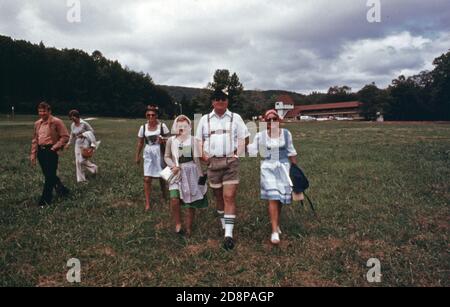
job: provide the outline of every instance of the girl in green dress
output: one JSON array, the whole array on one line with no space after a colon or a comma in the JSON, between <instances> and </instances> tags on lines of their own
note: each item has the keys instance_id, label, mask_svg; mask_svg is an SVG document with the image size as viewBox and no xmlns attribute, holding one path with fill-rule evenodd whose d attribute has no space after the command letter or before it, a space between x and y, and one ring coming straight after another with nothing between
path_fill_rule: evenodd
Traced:
<instances>
[{"instance_id":1,"label":"girl in green dress","mask_svg":"<svg viewBox=\"0 0 450 307\"><path fill-rule=\"evenodd\" d=\"M186 220L186 233L189 237L192 232L192 226L195 214L195 209L205 208L209 205L206 196L207 188L206 184L200 186L199 181L203 174L199 159L194 155L195 145L194 139L191 135L191 122L187 116L181 115L175 119L172 130L173 136L167 141L165 155L165 161L172 171L179 179L169 185L171 204L171 210L175 225L175 232L179 234L183 234L181 218L181 207L187 209Z\"/></svg>"}]
</instances>

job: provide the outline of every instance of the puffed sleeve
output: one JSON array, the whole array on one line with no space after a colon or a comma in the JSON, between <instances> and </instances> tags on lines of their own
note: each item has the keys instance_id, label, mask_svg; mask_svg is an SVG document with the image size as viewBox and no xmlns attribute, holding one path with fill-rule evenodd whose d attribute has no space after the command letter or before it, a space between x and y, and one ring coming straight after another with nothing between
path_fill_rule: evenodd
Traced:
<instances>
[{"instance_id":1,"label":"puffed sleeve","mask_svg":"<svg viewBox=\"0 0 450 307\"><path fill-rule=\"evenodd\" d=\"M139 131L138 134L138 138L144 138L144 126L141 126Z\"/></svg>"},{"instance_id":2,"label":"puffed sleeve","mask_svg":"<svg viewBox=\"0 0 450 307\"><path fill-rule=\"evenodd\" d=\"M241 116L235 113L236 118L237 136L238 139L244 139L250 136L250 133Z\"/></svg>"},{"instance_id":3,"label":"puffed sleeve","mask_svg":"<svg viewBox=\"0 0 450 307\"><path fill-rule=\"evenodd\" d=\"M288 142L287 147L288 155L289 157L296 156L297 156L297 152L295 148L294 147L293 143L293 139L292 135L290 131L287 131L288 135Z\"/></svg>"},{"instance_id":4,"label":"puffed sleeve","mask_svg":"<svg viewBox=\"0 0 450 307\"><path fill-rule=\"evenodd\" d=\"M170 130L168 128L165 123L162 123L162 127L163 135L165 136L170 134Z\"/></svg>"},{"instance_id":5,"label":"puffed sleeve","mask_svg":"<svg viewBox=\"0 0 450 307\"><path fill-rule=\"evenodd\" d=\"M257 157L258 153L260 140L261 134L261 132L258 132L255 136L253 142L247 146L248 152L250 157Z\"/></svg>"},{"instance_id":6,"label":"puffed sleeve","mask_svg":"<svg viewBox=\"0 0 450 307\"><path fill-rule=\"evenodd\" d=\"M203 128L205 120L205 116L203 116L200 120L198 124L198 126L195 133L195 139L198 141L203 141Z\"/></svg>"}]
</instances>

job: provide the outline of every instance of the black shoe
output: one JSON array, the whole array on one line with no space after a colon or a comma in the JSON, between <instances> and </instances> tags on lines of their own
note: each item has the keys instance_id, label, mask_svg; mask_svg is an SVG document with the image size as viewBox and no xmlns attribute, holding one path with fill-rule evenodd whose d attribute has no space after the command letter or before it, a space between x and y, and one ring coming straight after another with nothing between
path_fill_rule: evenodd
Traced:
<instances>
[{"instance_id":1,"label":"black shoe","mask_svg":"<svg viewBox=\"0 0 450 307\"><path fill-rule=\"evenodd\" d=\"M184 236L185 234L184 230L183 229L179 229L181 230L175 232L176 234L180 236Z\"/></svg>"},{"instance_id":2,"label":"black shoe","mask_svg":"<svg viewBox=\"0 0 450 307\"><path fill-rule=\"evenodd\" d=\"M50 205L50 203L42 199L38 202L37 207L41 208L44 208Z\"/></svg>"},{"instance_id":3,"label":"black shoe","mask_svg":"<svg viewBox=\"0 0 450 307\"><path fill-rule=\"evenodd\" d=\"M70 192L70 190L64 186L61 186L56 189L57 195L61 197L65 197L69 196Z\"/></svg>"},{"instance_id":4,"label":"black shoe","mask_svg":"<svg viewBox=\"0 0 450 307\"><path fill-rule=\"evenodd\" d=\"M223 244L223 248L226 250L232 250L234 248L235 244L233 238L229 237L225 237Z\"/></svg>"}]
</instances>

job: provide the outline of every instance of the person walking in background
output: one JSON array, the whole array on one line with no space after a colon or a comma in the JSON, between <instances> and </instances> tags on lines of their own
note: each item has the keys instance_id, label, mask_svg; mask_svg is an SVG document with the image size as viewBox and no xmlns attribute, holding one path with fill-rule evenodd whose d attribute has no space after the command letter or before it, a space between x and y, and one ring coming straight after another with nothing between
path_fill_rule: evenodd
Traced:
<instances>
[{"instance_id":1,"label":"person walking in background","mask_svg":"<svg viewBox=\"0 0 450 307\"><path fill-rule=\"evenodd\" d=\"M97 142L95 138L94 131L90 124L80 118L79 110L71 110L69 113L69 119L72 120L70 137L65 149L68 149L70 145L75 144L75 152L76 174L78 183L86 182L86 178L84 168L85 168L91 173L95 175L98 173L98 167L87 158L83 156L83 150L87 149L96 150L100 142Z\"/></svg>"},{"instance_id":2,"label":"person walking in background","mask_svg":"<svg viewBox=\"0 0 450 307\"><path fill-rule=\"evenodd\" d=\"M180 178L169 186L171 202L171 208L172 214L175 224L175 232L182 235L181 210L181 202L183 208L187 209L186 222L186 233L189 237L192 232L192 226L195 214L195 209L205 208L209 206L206 196L207 186L205 181L202 186L199 181L203 176L202 168L199 160L198 155L194 155L195 145L194 138L191 134L192 128L190 119L184 115L180 115L175 120L172 129L173 136L167 140L165 155L165 161L168 167L170 167L173 174Z\"/></svg>"},{"instance_id":3,"label":"person walking in background","mask_svg":"<svg viewBox=\"0 0 450 307\"><path fill-rule=\"evenodd\" d=\"M270 110L265 113L264 119L267 124L267 130L258 132L255 137L252 144L248 145L248 151L251 156L256 156L258 152L264 159L261 164L261 175L260 179L261 189L261 199L268 201L268 209L271 222L272 233L270 240L272 244L276 245L280 243L280 236L281 232L280 225L281 206L291 204L292 200L292 183L289 174L291 164L297 164L297 153L293 145L292 134L286 129L280 129L281 120L276 110Z\"/></svg>"},{"instance_id":4,"label":"person walking in background","mask_svg":"<svg viewBox=\"0 0 450 307\"><path fill-rule=\"evenodd\" d=\"M236 196L239 183L239 157L245 155L246 141L250 134L241 116L228 110L229 101L227 93L221 90L216 90L211 94L211 99L214 110L209 114L203 116L199 122L195 136L198 143L201 160L208 165L207 175L216 200L217 212L221 220L222 226L225 231L225 238L223 244L224 249L229 250L233 249L235 245L233 237L233 232L236 216Z\"/></svg>"},{"instance_id":5,"label":"person walking in background","mask_svg":"<svg viewBox=\"0 0 450 307\"><path fill-rule=\"evenodd\" d=\"M58 163L58 152L63 149L69 139L69 134L62 120L51 115L51 106L45 102L41 102L38 106L38 112L40 119L34 123L34 132L32 142L30 159L33 166L36 166L36 160L38 160L45 178L44 188L38 206L43 207L51 204L53 197L53 189L55 188L58 196L67 196L70 191L63 184L57 175Z\"/></svg>"},{"instance_id":6,"label":"person walking in background","mask_svg":"<svg viewBox=\"0 0 450 307\"><path fill-rule=\"evenodd\" d=\"M159 180L162 193L164 200L167 200L167 194L166 185L160 174L165 165L163 158L164 152L162 151L162 147L166 142L165 138L170 134L170 132L166 125L158 120L158 107L152 106L148 106L145 115L146 113L147 122L143 125L141 127L138 134L138 140L135 161L140 166L142 150L143 151L144 167L144 190L146 203L145 207L145 211L149 211L151 208L150 200L152 179L157 179Z\"/></svg>"}]
</instances>

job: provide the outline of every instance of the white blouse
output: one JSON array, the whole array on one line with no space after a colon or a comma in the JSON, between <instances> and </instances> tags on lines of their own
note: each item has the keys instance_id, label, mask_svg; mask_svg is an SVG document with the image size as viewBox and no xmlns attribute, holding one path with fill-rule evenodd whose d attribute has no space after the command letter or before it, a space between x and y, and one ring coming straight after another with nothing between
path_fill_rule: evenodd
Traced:
<instances>
[{"instance_id":1,"label":"white blouse","mask_svg":"<svg viewBox=\"0 0 450 307\"><path fill-rule=\"evenodd\" d=\"M146 123L147 127L145 127L145 137L158 136L161 134L161 124L162 126L162 130L164 134L170 134L170 131L164 123L159 123L156 130L150 131L148 128L148 123ZM140 138L144 138L144 125L142 125L138 133L138 137Z\"/></svg>"},{"instance_id":2,"label":"white blouse","mask_svg":"<svg viewBox=\"0 0 450 307\"><path fill-rule=\"evenodd\" d=\"M69 144L74 144L74 143L78 146L84 146L86 145L86 141L85 136L81 135L84 133L89 131L93 133L94 133L94 131L90 124L85 121L86 120L80 119L80 123L78 126L73 123L71 125L71 132L69 140Z\"/></svg>"},{"instance_id":3,"label":"white blouse","mask_svg":"<svg viewBox=\"0 0 450 307\"><path fill-rule=\"evenodd\" d=\"M275 138L270 138L266 129L265 131L257 133L252 143L248 145L248 152L251 157L255 157L258 155L259 149L260 144L263 137L264 132L264 137L266 141L266 145L272 149L276 148L280 148L285 146L285 138L283 132L279 137ZM287 147L288 157L297 156L297 152L295 148L294 148L292 135L290 131L286 130L288 134L287 142L288 141Z\"/></svg>"}]
</instances>

